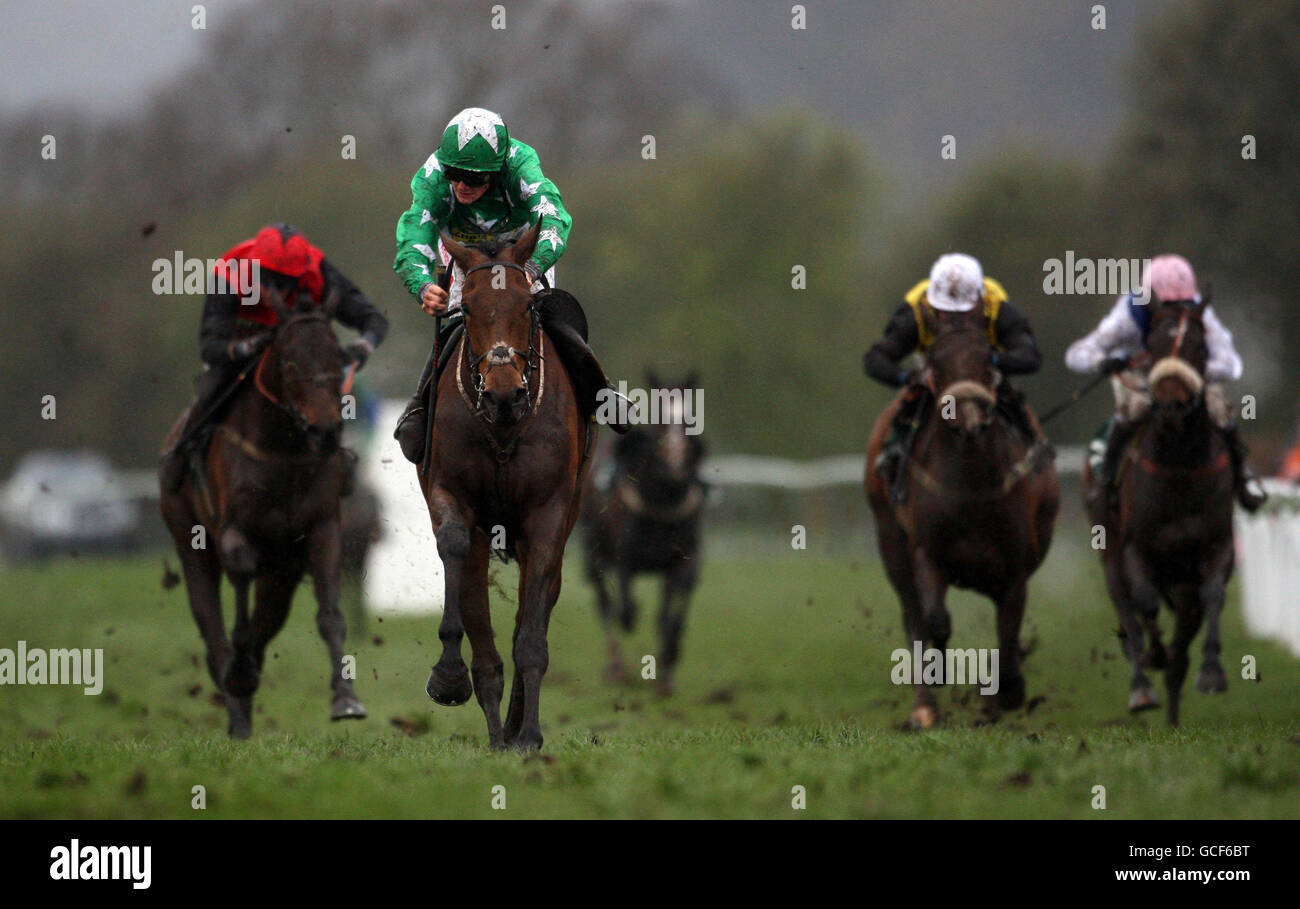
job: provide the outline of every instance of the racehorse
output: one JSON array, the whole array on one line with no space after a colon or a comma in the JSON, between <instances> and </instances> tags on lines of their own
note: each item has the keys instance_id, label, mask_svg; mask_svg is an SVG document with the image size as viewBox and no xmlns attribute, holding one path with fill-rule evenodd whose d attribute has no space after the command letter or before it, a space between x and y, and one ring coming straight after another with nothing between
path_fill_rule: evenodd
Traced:
<instances>
[{"instance_id":1,"label":"racehorse","mask_svg":"<svg viewBox=\"0 0 1300 909\"><path fill-rule=\"evenodd\" d=\"M890 581L900 598L907 642L928 642L943 652L952 631L944 596L950 584L977 591L996 602L998 645L997 706L1013 710L1024 702L1025 689L1018 638L1026 604L1026 582L1047 555L1059 505L1059 490L1052 449L1045 439L1026 440L997 409L996 376L983 313L945 313L934 318L934 340L919 379L922 388L904 389L877 419L868 441L865 486L877 527L878 546ZM891 501L887 479L873 468L903 396L926 390L932 397L900 469L907 471L907 496L900 504ZM934 695L928 684L917 685L909 722L913 728L929 728L938 718Z\"/></svg>"},{"instance_id":2,"label":"racehorse","mask_svg":"<svg viewBox=\"0 0 1300 909\"><path fill-rule=\"evenodd\" d=\"M588 576L596 588L599 615L606 633L608 656L607 678L617 683L628 679L616 633L619 626L628 633L634 629L637 608L631 592L632 577L638 573L659 573L663 578L661 606L658 620L659 650L655 676L660 694L672 694L689 600L699 572L699 530L706 489L698 473L706 447L698 433L690 433L681 413L683 396L691 393L698 381L693 374L680 386L663 385L652 373L648 378L651 392L668 402L669 417L650 427L640 426L618 439L613 449L608 488L598 489L589 477L581 505ZM616 577L617 606L605 579L610 573Z\"/></svg>"},{"instance_id":3,"label":"racehorse","mask_svg":"<svg viewBox=\"0 0 1300 909\"><path fill-rule=\"evenodd\" d=\"M1213 424L1203 395L1208 354L1203 319L1205 304L1154 302L1145 353L1136 360L1151 364L1147 377L1152 402L1147 422L1137 430L1121 462L1115 508L1111 514L1102 504L1091 517L1107 534L1101 553L1107 587L1118 614L1123 648L1133 668L1129 711L1136 712L1159 706L1143 667L1165 669L1168 723L1178 725L1181 687L1188 669L1188 650L1203 621L1207 628L1196 688L1205 693L1226 691L1228 681L1220 663L1219 621L1234 564L1233 479L1227 444ZM1162 644L1157 621L1161 599L1176 615L1171 655ZM1095 482L1090 464L1084 470L1085 495ZM1151 639L1144 653L1144 629Z\"/></svg>"},{"instance_id":4,"label":"racehorse","mask_svg":"<svg viewBox=\"0 0 1300 909\"><path fill-rule=\"evenodd\" d=\"M563 550L578 515L582 473L595 425L581 418L572 382L541 323L524 266L536 246L540 221L509 246L495 241L465 247L444 233L442 244L463 272L462 308L466 325L447 368L437 380L435 413L426 442L427 463L418 470L444 569L445 595L439 634L443 649L425 689L438 704L457 707L475 694L485 715L491 748L538 749L543 743L539 715L541 681L548 667L547 628L560 591ZM504 727L499 713L504 683L503 661L495 646L489 610L487 568L495 541L500 555L518 560L520 577L513 647L514 678ZM472 651L472 680L461 655L461 641L468 634Z\"/></svg>"},{"instance_id":5,"label":"racehorse","mask_svg":"<svg viewBox=\"0 0 1300 909\"><path fill-rule=\"evenodd\" d=\"M252 698L259 684L267 644L285 624L294 592L306 571L311 573L318 606L317 626L329 649L333 719L362 718L367 714L344 670L345 623L338 604L340 576L340 502L349 474L348 453L339 447L344 355L329 325L337 296L320 305L291 311L276 292L263 295L278 317L272 342L232 396L201 461L175 493L162 484L161 509L182 563L191 609L206 646L208 671L226 700L231 737L247 738L252 732ZM221 573L228 575L235 592L235 625L227 641L220 597ZM255 585L256 604L249 615L249 587Z\"/></svg>"}]
</instances>

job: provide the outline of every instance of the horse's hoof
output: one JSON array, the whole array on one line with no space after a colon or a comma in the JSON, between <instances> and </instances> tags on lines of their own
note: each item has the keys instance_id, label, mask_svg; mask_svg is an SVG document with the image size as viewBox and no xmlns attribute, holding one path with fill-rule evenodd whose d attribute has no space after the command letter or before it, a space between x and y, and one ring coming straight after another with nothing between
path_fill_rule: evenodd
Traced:
<instances>
[{"instance_id":1,"label":"horse's hoof","mask_svg":"<svg viewBox=\"0 0 1300 909\"><path fill-rule=\"evenodd\" d=\"M1026 688L1024 678L1019 676L1002 680L996 697L999 708L1006 710L1014 710L1024 705Z\"/></svg>"},{"instance_id":2,"label":"horse's hoof","mask_svg":"<svg viewBox=\"0 0 1300 909\"><path fill-rule=\"evenodd\" d=\"M673 696L676 691L676 686L674 681L670 678L661 678L656 685L656 695L662 698L667 698Z\"/></svg>"},{"instance_id":3,"label":"horse's hoof","mask_svg":"<svg viewBox=\"0 0 1300 909\"><path fill-rule=\"evenodd\" d=\"M461 705L467 702L473 694L472 684L468 671L462 664L458 670L450 673L442 669L441 665L436 665L432 670L426 686L426 691L430 698L440 705L452 707Z\"/></svg>"},{"instance_id":4,"label":"horse's hoof","mask_svg":"<svg viewBox=\"0 0 1300 909\"><path fill-rule=\"evenodd\" d=\"M352 719L362 719L367 717L367 712L361 701L354 696L343 696L334 700L331 710L331 720Z\"/></svg>"},{"instance_id":5,"label":"horse's hoof","mask_svg":"<svg viewBox=\"0 0 1300 909\"><path fill-rule=\"evenodd\" d=\"M543 742L543 738L540 731L534 732L523 730L508 745L518 752L525 753L539 750L542 746Z\"/></svg>"},{"instance_id":6,"label":"horse's hoof","mask_svg":"<svg viewBox=\"0 0 1300 909\"><path fill-rule=\"evenodd\" d=\"M1200 669L1195 683L1197 690L1203 693L1221 693L1227 690L1228 684L1226 676L1221 666L1217 664L1206 664Z\"/></svg>"},{"instance_id":7,"label":"horse's hoof","mask_svg":"<svg viewBox=\"0 0 1300 909\"><path fill-rule=\"evenodd\" d=\"M1159 702L1153 690L1148 687L1141 687L1133 691L1128 704L1128 708L1131 713L1136 713L1155 708L1159 706Z\"/></svg>"},{"instance_id":8,"label":"horse's hoof","mask_svg":"<svg viewBox=\"0 0 1300 909\"><path fill-rule=\"evenodd\" d=\"M934 725L937 719L937 712L934 707L927 705L923 705L914 708L911 712L909 719L909 726L913 729L929 729Z\"/></svg>"},{"instance_id":9,"label":"horse's hoof","mask_svg":"<svg viewBox=\"0 0 1300 909\"><path fill-rule=\"evenodd\" d=\"M245 740L251 738L252 728L251 718L246 717L239 718L231 718L228 725L228 736L233 739L240 740Z\"/></svg>"},{"instance_id":10,"label":"horse's hoof","mask_svg":"<svg viewBox=\"0 0 1300 909\"><path fill-rule=\"evenodd\" d=\"M256 691L260 682L260 672L254 662L250 659L243 659L235 658L230 661L223 674L222 687L227 694L237 698L251 697Z\"/></svg>"}]
</instances>

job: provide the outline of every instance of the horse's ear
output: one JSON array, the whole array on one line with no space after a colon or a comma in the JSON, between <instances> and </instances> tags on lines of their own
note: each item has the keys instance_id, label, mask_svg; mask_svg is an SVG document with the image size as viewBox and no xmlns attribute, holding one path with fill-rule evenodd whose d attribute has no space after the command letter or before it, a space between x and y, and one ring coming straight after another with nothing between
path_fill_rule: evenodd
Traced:
<instances>
[{"instance_id":1,"label":"horse's ear","mask_svg":"<svg viewBox=\"0 0 1300 909\"><path fill-rule=\"evenodd\" d=\"M261 299L281 320L287 320L291 314L283 293L277 288L263 284Z\"/></svg>"},{"instance_id":2,"label":"horse's ear","mask_svg":"<svg viewBox=\"0 0 1300 909\"><path fill-rule=\"evenodd\" d=\"M540 236L542 219L539 217L537 221L514 242L508 249L508 257L517 264L522 265L533 255Z\"/></svg>"},{"instance_id":3,"label":"horse's ear","mask_svg":"<svg viewBox=\"0 0 1300 909\"><path fill-rule=\"evenodd\" d=\"M662 387L656 370L648 366L645 374L648 388L652 389Z\"/></svg>"},{"instance_id":4,"label":"horse's ear","mask_svg":"<svg viewBox=\"0 0 1300 909\"><path fill-rule=\"evenodd\" d=\"M335 316L342 300L342 295L337 288L332 288L322 305L323 313L332 320Z\"/></svg>"},{"instance_id":5,"label":"horse's ear","mask_svg":"<svg viewBox=\"0 0 1300 909\"><path fill-rule=\"evenodd\" d=\"M1205 291L1201 296L1199 307L1202 312L1206 310L1210 305L1213 294L1213 285L1207 282Z\"/></svg>"},{"instance_id":6,"label":"horse's ear","mask_svg":"<svg viewBox=\"0 0 1300 909\"><path fill-rule=\"evenodd\" d=\"M698 370L692 369L687 375L683 386L684 388L693 389L698 387L700 382L700 375Z\"/></svg>"},{"instance_id":7,"label":"horse's ear","mask_svg":"<svg viewBox=\"0 0 1300 909\"><path fill-rule=\"evenodd\" d=\"M471 250L454 239L447 230L443 229L440 233L441 242L444 248L454 261L464 270L468 268L471 255Z\"/></svg>"}]
</instances>

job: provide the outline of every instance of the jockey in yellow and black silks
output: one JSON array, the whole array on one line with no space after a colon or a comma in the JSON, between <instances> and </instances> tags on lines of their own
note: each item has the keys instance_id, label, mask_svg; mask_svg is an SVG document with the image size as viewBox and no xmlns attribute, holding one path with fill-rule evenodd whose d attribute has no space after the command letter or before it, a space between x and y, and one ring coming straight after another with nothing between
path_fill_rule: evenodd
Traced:
<instances>
[{"instance_id":1,"label":"jockey in yellow and black silks","mask_svg":"<svg viewBox=\"0 0 1300 909\"><path fill-rule=\"evenodd\" d=\"M1042 358L1027 317L1011 303L1000 282L984 276L980 263L969 255L951 254L940 257L933 265L929 279L916 283L890 318L883 337L864 354L864 372L887 386L909 388L895 415L892 434L886 442L877 465L893 488L914 421L931 392L918 382L919 370L904 367L902 361L915 352L925 353L933 341L932 326L937 322L936 312L968 312L982 306L993 351L993 363L1000 376L1031 374L1040 369ZM1039 431L1026 412L1022 395L1003 380L997 386L998 408L1030 442L1038 437Z\"/></svg>"}]
</instances>

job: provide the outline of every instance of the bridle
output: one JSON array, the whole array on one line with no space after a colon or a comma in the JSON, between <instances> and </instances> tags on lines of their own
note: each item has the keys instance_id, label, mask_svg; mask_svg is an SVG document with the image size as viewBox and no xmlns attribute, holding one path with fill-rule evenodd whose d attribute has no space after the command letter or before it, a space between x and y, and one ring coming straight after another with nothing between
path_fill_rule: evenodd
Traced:
<instances>
[{"instance_id":1,"label":"bridle","mask_svg":"<svg viewBox=\"0 0 1300 909\"><path fill-rule=\"evenodd\" d=\"M266 387L263 374L272 346L281 345L292 330L308 322L322 322L328 325L329 319L323 312L316 310L278 324L272 330L273 340L259 360L254 377L255 388L267 400L289 415L300 429L308 428L307 420L295 407L284 402ZM342 370L324 371L306 375L285 376L286 367L298 368L296 363L282 361L280 382L283 387L307 383L341 388L343 381Z\"/></svg>"},{"instance_id":2,"label":"bridle","mask_svg":"<svg viewBox=\"0 0 1300 909\"><path fill-rule=\"evenodd\" d=\"M471 407L475 415L490 424L495 422L495 415L484 411L483 400L486 389L486 377L497 366L513 368L519 375L523 384L527 409L525 415L531 412L540 401L540 393L537 402L533 402L530 378L542 356L534 342L540 323L540 316L530 294L528 309L530 322L527 351L523 351L511 346L499 344L476 356L470 340L468 307L462 304L461 310L465 323L465 330L462 351L468 365L475 396ZM465 278L477 271L498 267L514 269L529 279L527 270L514 262L494 260L478 264L464 271ZM485 370L480 371L478 367L484 360L488 362ZM523 361L522 369L516 361L516 357Z\"/></svg>"},{"instance_id":3,"label":"bridle","mask_svg":"<svg viewBox=\"0 0 1300 909\"><path fill-rule=\"evenodd\" d=\"M1173 346L1169 353L1158 359L1172 358L1190 362L1181 357L1181 349L1185 339L1189 319L1198 305L1194 304L1183 304L1179 306L1179 319L1174 338ZM1186 413L1194 409L1201 399L1204 393L1204 385L1188 399L1185 404L1164 408L1173 412L1181 414Z\"/></svg>"}]
</instances>

